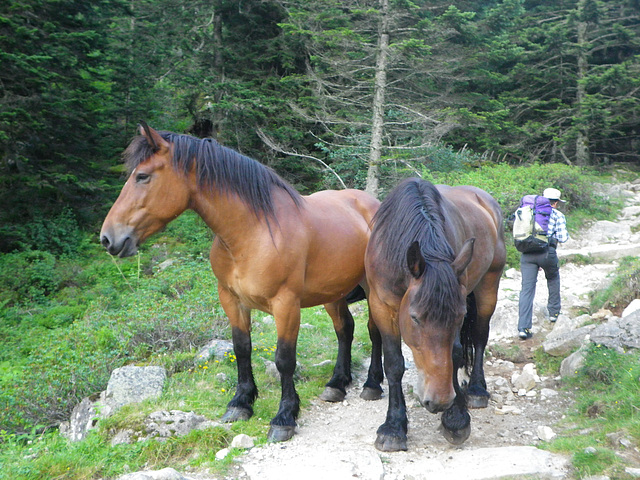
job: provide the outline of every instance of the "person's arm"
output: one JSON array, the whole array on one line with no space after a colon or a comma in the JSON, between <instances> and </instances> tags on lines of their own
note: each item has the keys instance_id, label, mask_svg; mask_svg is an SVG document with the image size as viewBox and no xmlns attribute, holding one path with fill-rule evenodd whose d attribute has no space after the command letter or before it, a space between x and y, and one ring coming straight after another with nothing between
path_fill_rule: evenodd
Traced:
<instances>
[{"instance_id":1,"label":"person's arm","mask_svg":"<svg viewBox=\"0 0 640 480\"><path fill-rule=\"evenodd\" d=\"M564 243L570 239L566 224L566 218L562 213L555 209L553 209L550 218L548 232L548 236L557 239L557 242Z\"/></svg>"}]
</instances>

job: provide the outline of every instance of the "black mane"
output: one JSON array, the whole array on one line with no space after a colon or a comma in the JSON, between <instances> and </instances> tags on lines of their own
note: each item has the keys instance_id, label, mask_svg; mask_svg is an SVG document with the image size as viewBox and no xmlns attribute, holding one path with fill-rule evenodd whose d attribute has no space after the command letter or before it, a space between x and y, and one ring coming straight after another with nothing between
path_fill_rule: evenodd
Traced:
<instances>
[{"instance_id":1,"label":"black mane","mask_svg":"<svg viewBox=\"0 0 640 480\"><path fill-rule=\"evenodd\" d=\"M408 282L407 252L413 241L418 241L427 265L423 278L417 307L435 321L444 322L452 321L462 313L460 310L464 303L457 278L451 266L455 258L455 254L445 235L445 219L441 205L442 196L432 183L419 179L411 178L403 181L392 191L382 203L373 220L373 229L370 242L378 246L378 251L391 273L389 277Z\"/></svg>"},{"instance_id":2,"label":"black mane","mask_svg":"<svg viewBox=\"0 0 640 480\"><path fill-rule=\"evenodd\" d=\"M289 184L272 170L259 162L221 145L212 138L199 139L192 136L163 131L158 133L172 145L173 165L176 170L187 173L195 166L198 184L203 188L217 189L227 193L234 193L247 203L257 216L264 215L271 218L275 216L272 193L275 188L284 190L298 207L301 203L301 195ZM141 163L154 153L145 136L136 136L124 152L122 157L130 174Z\"/></svg>"}]
</instances>

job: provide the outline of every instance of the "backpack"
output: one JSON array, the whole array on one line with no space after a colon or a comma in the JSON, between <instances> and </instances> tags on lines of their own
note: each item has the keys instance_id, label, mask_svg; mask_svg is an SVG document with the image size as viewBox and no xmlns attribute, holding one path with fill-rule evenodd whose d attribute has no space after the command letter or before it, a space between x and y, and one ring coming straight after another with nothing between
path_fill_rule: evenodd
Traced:
<instances>
[{"instance_id":1,"label":"backpack","mask_svg":"<svg viewBox=\"0 0 640 480\"><path fill-rule=\"evenodd\" d=\"M522 253L535 253L545 251L548 245L547 231L552 208L549 199L545 197L534 195L527 195L522 197L520 205L514 214L513 233L514 242L516 249Z\"/></svg>"}]
</instances>

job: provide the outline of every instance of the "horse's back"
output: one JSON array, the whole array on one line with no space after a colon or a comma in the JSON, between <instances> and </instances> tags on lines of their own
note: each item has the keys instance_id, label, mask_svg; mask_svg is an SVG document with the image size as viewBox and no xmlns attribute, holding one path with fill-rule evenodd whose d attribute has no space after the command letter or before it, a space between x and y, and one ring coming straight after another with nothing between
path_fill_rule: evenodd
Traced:
<instances>
[{"instance_id":1,"label":"horse's back","mask_svg":"<svg viewBox=\"0 0 640 480\"><path fill-rule=\"evenodd\" d=\"M370 235L370 222L379 206L379 201L365 192L353 189L345 190L329 190L321 191L305 197L302 212L302 221L308 240L308 249L306 253L305 291L303 303L308 304L316 303L320 297L333 296L338 297L351 291L364 277L364 256Z\"/></svg>"},{"instance_id":2,"label":"horse's back","mask_svg":"<svg viewBox=\"0 0 640 480\"><path fill-rule=\"evenodd\" d=\"M380 204L380 202L372 196L363 191L354 189L347 189L343 190L323 190L304 197L309 213L313 216L325 217L324 212L329 213L337 211L341 211L348 218L352 216L357 220L364 219L369 225ZM340 218L336 218L335 221L340 221Z\"/></svg>"},{"instance_id":3,"label":"horse's back","mask_svg":"<svg viewBox=\"0 0 640 480\"><path fill-rule=\"evenodd\" d=\"M501 210L496 200L487 192L477 187L467 185L454 187L443 185L437 185L438 189L445 199L455 206L455 211L449 211L450 222L458 231L457 235L464 241L468 238L475 237L474 253L472 261L469 267L469 277L470 287L479 282L488 273L502 273L506 260L506 252L503 221Z\"/></svg>"}]
</instances>

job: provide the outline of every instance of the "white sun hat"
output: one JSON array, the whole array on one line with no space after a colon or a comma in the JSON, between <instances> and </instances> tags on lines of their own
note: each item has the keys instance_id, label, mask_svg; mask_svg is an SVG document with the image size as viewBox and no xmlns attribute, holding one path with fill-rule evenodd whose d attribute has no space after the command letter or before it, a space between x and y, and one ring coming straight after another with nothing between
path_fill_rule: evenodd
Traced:
<instances>
[{"instance_id":1,"label":"white sun hat","mask_svg":"<svg viewBox=\"0 0 640 480\"><path fill-rule=\"evenodd\" d=\"M566 201L561 199L561 193L558 189L552 188L548 188L543 191L543 196L551 200L558 200L564 203Z\"/></svg>"}]
</instances>

